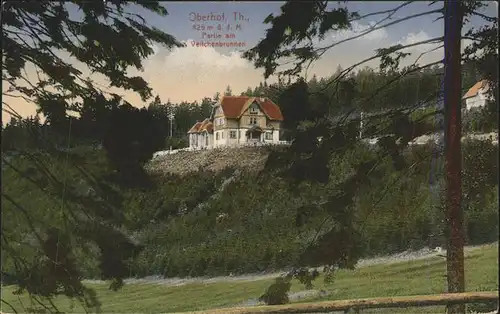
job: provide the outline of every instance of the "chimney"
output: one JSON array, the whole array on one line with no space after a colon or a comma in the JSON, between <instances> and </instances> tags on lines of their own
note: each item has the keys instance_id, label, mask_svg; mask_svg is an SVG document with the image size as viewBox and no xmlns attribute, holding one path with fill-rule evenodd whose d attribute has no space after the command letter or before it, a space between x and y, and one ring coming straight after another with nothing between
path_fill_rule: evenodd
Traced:
<instances>
[{"instance_id":1,"label":"chimney","mask_svg":"<svg viewBox=\"0 0 500 314\"><path fill-rule=\"evenodd\" d=\"M260 102L264 102L265 100L265 96L263 92L261 94L260 92L259 100Z\"/></svg>"}]
</instances>

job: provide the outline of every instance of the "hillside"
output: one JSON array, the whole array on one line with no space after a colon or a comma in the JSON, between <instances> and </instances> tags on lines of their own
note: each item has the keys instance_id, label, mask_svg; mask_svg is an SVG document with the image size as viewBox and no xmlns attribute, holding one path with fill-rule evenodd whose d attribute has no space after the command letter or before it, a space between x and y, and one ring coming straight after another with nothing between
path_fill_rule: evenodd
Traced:
<instances>
[{"instance_id":1,"label":"hillside","mask_svg":"<svg viewBox=\"0 0 500 314\"><path fill-rule=\"evenodd\" d=\"M147 169L153 173L181 175L181 176L200 171L207 171L217 173L228 168L246 170L253 172L257 172L263 169L263 167L271 150L280 148L267 146L267 147L220 148L192 151L178 150L171 154L165 151L166 154L159 154L148 163ZM475 140L486 141L491 140L495 146L498 142L498 132L469 134L462 137L462 141L469 140ZM424 145L433 140L437 142L443 137L443 133L437 133L430 135L424 135L414 139L412 143L419 145ZM372 145L376 144L377 138L364 140Z\"/></svg>"},{"instance_id":2,"label":"hillside","mask_svg":"<svg viewBox=\"0 0 500 314\"><path fill-rule=\"evenodd\" d=\"M10 161L13 167L2 168L2 176L6 183L3 193L18 201L15 205L2 198L2 227L15 239L21 241L32 236L30 226L16 204L35 216L38 224L61 227L61 193L52 197L40 189L24 176L28 174L48 186L46 174L34 166L30 158L35 157L56 177L65 179L78 195L96 199L113 208L120 219L120 229L145 247L138 257L131 261L130 278L157 275L171 277L232 275L286 269L297 262L301 254L321 228L331 228L334 222L324 220L328 215L325 209L309 206L328 197L351 174L356 162L361 159L374 157L374 151L363 145L353 147L344 155L332 155L330 162L330 181L326 184L301 183L295 190L290 190L290 182L277 176L271 171L257 173L263 166L270 151L277 148L250 148L181 152L156 158L147 165L153 184L147 188L123 186L113 176L114 172L104 150L79 148L57 156L34 152L32 157L13 156ZM438 156L432 161L436 166L432 168L430 159L420 162L423 156L430 156L434 146L422 144L406 151L404 157L409 164L415 164L411 173L395 170L389 157L381 160L372 178L373 184L358 194L355 204L350 209L353 213L353 224L359 231L360 257L394 253L412 249L442 245L442 205L439 200L442 194L444 161ZM498 146L486 142L475 141L464 143L463 181L465 214L468 244L487 243L498 239ZM99 278L97 258L77 253L84 278ZM93 184L80 170L93 175L109 195L93 195ZM14 262L2 254L2 271L14 272ZM80 200L67 198L65 207L68 211L80 207ZM309 207L307 219L298 226L297 219L299 209ZM429 186L429 178L433 179L433 186ZM69 156L75 163L67 162ZM14 226L7 221L17 221Z\"/></svg>"},{"instance_id":3,"label":"hillside","mask_svg":"<svg viewBox=\"0 0 500 314\"><path fill-rule=\"evenodd\" d=\"M243 147L241 148L231 148L194 151L181 151L175 154L159 156L151 160L147 166L147 170L157 173L184 175L199 171L212 171L217 173L227 168L255 171L256 172L262 170L271 149L277 149L266 147Z\"/></svg>"}]
</instances>

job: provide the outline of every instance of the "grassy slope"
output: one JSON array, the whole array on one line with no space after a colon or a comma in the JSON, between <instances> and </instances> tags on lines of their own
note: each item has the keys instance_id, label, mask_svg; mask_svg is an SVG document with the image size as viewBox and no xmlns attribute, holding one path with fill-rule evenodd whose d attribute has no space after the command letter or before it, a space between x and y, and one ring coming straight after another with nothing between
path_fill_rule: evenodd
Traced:
<instances>
[{"instance_id":1,"label":"grassy slope","mask_svg":"<svg viewBox=\"0 0 500 314\"><path fill-rule=\"evenodd\" d=\"M133 312L164 313L198 310L229 306L260 296L272 280L262 280L250 282L231 282L207 284L191 284L178 287L171 287L149 284L135 284L127 285L118 292L112 292L104 285L93 285L103 304L102 312L129 313ZM334 283L325 284L322 280L318 280L315 289L324 289L330 292L330 296L320 299L304 299L304 301L345 299L373 297L396 296L442 293L446 291L445 262L443 258L432 258L428 259L387 265L378 265L360 268L353 271L343 270L337 273ZM469 252L466 258L466 291L492 291L498 289L498 242ZM14 306L19 312L24 312L23 307L30 308L30 302L27 295L18 296L13 295L14 287L6 287L2 292L2 298ZM443 307L429 307L398 310L374 310L367 313L443 313ZM67 313L83 312L79 305L71 310L67 299L61 297L55 301L59 308ZM299 291L304 289L302 285L297 283L292 286L292 291ZM4 303L1 310L10 312Z\"/></svg>"}]
</instances>

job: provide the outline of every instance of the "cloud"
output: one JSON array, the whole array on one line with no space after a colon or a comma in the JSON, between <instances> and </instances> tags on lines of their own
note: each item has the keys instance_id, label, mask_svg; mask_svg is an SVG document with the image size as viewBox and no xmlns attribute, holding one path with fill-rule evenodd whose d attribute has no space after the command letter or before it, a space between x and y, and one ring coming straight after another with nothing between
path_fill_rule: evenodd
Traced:
<instances>
[{"instance_id":1,"label":"cloud","mask_svg":"<svg viewBox=\"0 0 500 314\"><path fill-rule=\"evenodd\" d=\"M399 40L396 44L400 44L403 46L414 44L431 39L431 37L424 31L422 30L416 33L412 32L408 34ZM403 52L408 52L413 53L417 52L420 53L424 53L433 49L437 49L440 43L432 43L428 44L422 44L403 49ZM442 50L439 49L435 51Z\"/></svg>"},{"instance_id":2,"label":"cloud","mask_svg":"<svg viewBox=\"0 0 500 314\"><path fill-rule=\"evenodd\" d=\"M375 28L376 22L369 22L369 24L362 24L358 22L351 22L351 29L347 30L343 30L332 35L333 39L337 41L349 38L354 36L359 35L367 31L371 28ZM355 40L372 41L380 41L384 40L388 38L388 34L385 28L381 28L370 32Z\"/></svg>"},{"instance_id":3,"label":"cloud","mask_svg":"<svg viewBox=\"0 0 500 314\"><path fill-rule=\"evenodd\" d=\"M145 67L145 73L153 88L159 93L162 98L169 98L174 101L186 100L191 101L212 95L217 91L222 92L226 86L230 85L234 93L239 93L249 87L257 86L263 79L263 70L254 68L253 64L242 57L241 53L237 51L222 52L220 48L193 46L193 39L186 39L184 48L176 48L169 52L162 48L156 49L157 53L150 60ZM369 52L382 46L388 38L388 32L384 29L379 29L351 42L347 42L331 49L342 53L342 58L337 53L334 57L325 56L324 61L319 63L320 65L325 61L330 64L335 62L334 66L318 66L314 71L319 77L332 75L338 65L347 66L358 57L358 53L352 50L366 52L366 47L374 47ZM326 44L354 36L367 30L375 24L374 22L363 24L354 22L350 30L335 33L321 44ZM355 49L360 44L365 48ZM271 83L275 80L271 79L267 83Z\"/></svg>"},{"instance_id":4,"label":"cloud","mask_svg":"<svg viewBox=\"0 0 500 314\"><path fill-rule=\"evenodd\" d=\"M204 97L211 97L217 92L223 92L227 85L230 85L234 93L238 94L250 87L256 87L263 79L263 70L254 68L253 64L242 57L240 52L227 49L192 46L192 39L186 39L186 47L169 50L162 46L152 46L154 54L144 62L144 70L141 74L137 71L131 71L130 75L139 75L148 81L154 91L165 103L169 98L172 102L191 101L200 100ZM308 77L315 73L318 77L327 77L333 74L339 64L344 69L375 54L375 50L397 44L407 44L429 39L429 34L422 30L410 33L400 38L391 37L392 33L386 29L382 28L354 40L343 43L331 49L319 60L315 62L308 72ZM318 45L325 46L355 36L364 32L376 24L372 22L363 24L354 21L351 29L333 33ZM139 107L146 105L135 92L112 89L111 90L124 96L131 103ZM431 45L414 46L408 50L414 54L403 63L412 63L419 54L430 49ZM430 61L441 60L444 51L440 49L424 56L418 63L424 64ZM23 115L33 114L33 107L22 104ZM376 67L380 64L377 59L360 66L369 66ZM106 81L102 78L95 79L103 85L107 85ZM254 43L246 43L249 45L240 50L245 50L252 47ZM272 83L275 79L270 79L267 83Z\"/></svg>"},{"instance_id":5,"label":"cloud","mask_svg":"<svg viewBox=\"0 0 500 314\"><path fill-rule=\"evenodd\" d=\"M154 44L150 47L153 49L153 57L158 55L159 54L161 50L161 46L157 45L158 44Z\"/></svg>"},{"instance_id":6,"label":"cloud","mask_svg":"<svg viewBox=\"0 0 500 314\"><path fill-rule=\"evenodd\" d=\"M227 85L231 86L233 93L238 94L250 87L256 87L263 79L263 70L254 68L253 64L242 57L240 52L227 49L208 47L196 47L192 45L192 39L186 39L186 47L169 50L162 46L156 45L152 46L154 54L144 62L144 71L141 73L135 70L130 71L130 75L139 75L145 78L153 89L155 94L159 95L163 101L171 100L172 102L191 101L200 100L204 97L211 97L217 92L223 92ZM382 42L387 41L388 35L386 29L380 29L353 41L347 42L332 49L332 54L327 55L316 63L312 72L320 77L332 75L339 64L344 68L372 53L375 49L386 45ZM364 24L354 23L352 29L328 38L321 44L326 44L361 33L375 24L373 23ZM112 89L110 90L124 96L131 103L139 107L146 105L135 92ZM103 85L108 85L103 77L95 77L97 81ZM241 50L251 48L252 42ZM271 77L267 83L275 82Z\"/></svg>"},{"instance_id":7,"label":"cloud","mask_svg":"<svg viewBox=\"0 0 500 314\"><path fill-rule=\"evenodd\" d=\"M417 33L410 33L402 38L399 42L400 44L405 45L413 44L418 42L423 41L430 39L430 36L424 31L422 30Z\"/></svg>"},{"instance_id":8,"label":"cloud","mask_svg":"<svg viewBox=\"0 0 500 314\"><path fill-rule=\"evenodd\" d=\"M182 48L175 48L169 55L165 57L165 61L170 65L174 67L196 66L197 67L208 67L213 68L217 71L230 71L236 68L250 68L253 66L249 62L241 57L241 53L237 51L231 51L227 55L219 53L214 47L197 47L193 44L196 42L192 39L185 40L186 47Z\"/></svg>"},{"instance_id":9,"label":"cloud","mask_svg":"<svg viewBox=\"0 0 500 314\"><path fill-rule=\"evenodd\" d=\"M420 53L425 53L427 59L437 60L437 58L442 58L444 55L444 51L443 42L439 42L437 43L433 43L417 45L403 50L405 52L414 53L416 58ZM407 45L412 44L431 39L431 37L424 31L422 30L416 33L410 33L399 40L396 44ZM468 39L463 39L461 42L461 51L463 52L466 47L472 44L472 40ZM481 49L477 52L481 53Z\"/></svg>"},{"instance_id":10,"label":"cloud","mask_svg":"<svg viewBox=\"0 0 500 314\"><path fill-rule=\"evenodd\" d=\"M200 100L204 97L211 97L217 92L223 92L227 85L230 85L234 93L239 93L250 86L256 86L262 79L262 70L254 69L253 64L241 56L241 52L237 51L222 52L212 47L195 47L192 39L188 39L184 42L187 46L169 51L164 48L153 48L156 52L144 65L145 70L143 74L146 80L150 82L151 86L159 95L164 100L170 99L174 102Z\"/></svg>"},{"instance_id":11,"label":"cloud","mask_svg":"<svg viewBox=\"0 0 500 314\"><path fill-rule=\"evenodd\" d=\"M379 28L355 39L343 42L333 47L319 60L308 70L308 77L315 73L318 77L328 77L336 72L338 65L345 69L355 64L376 54L376 50L380 48L387 47L395 43L386 28ZM334 32L323 41L315 44L321 47L325 47L367 32L371 28L375 28L376 22L371 22L364 23L353 22L350 29ZM378 66L378 60L372 60L360 66L361 67L367 66L374 67Z\"/></svg>"}]
</instances>

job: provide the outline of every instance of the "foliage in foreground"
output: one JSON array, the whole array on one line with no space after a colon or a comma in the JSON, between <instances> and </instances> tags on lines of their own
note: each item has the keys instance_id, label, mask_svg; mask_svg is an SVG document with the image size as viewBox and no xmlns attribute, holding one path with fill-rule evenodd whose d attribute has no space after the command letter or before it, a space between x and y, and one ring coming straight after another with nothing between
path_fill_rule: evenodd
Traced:
<instances>
[{"instance_id":1,"label":"foliage in foreground","mask_svg":"<svg viewBox=\"0 0 500 314\"><path fill-rule=\"evenodd\" d=\"M498 32L498 18L490 17L478 12L486 4L480 1L450 2L434 2L429 5L432 9L419 14L409 15L395 21L385 22L400 9L413 3L412 0L395 7L391 10L366 15L387 14L377 25L356 36L333 43L324 43L325 35L329 30L344 30L350 28L351 22L362 18L358 12L352 12L340 3L334 7L329 7L327 1L311 1L305 4L288 1L281 6L281 11L278 15L270 14L263 23L269 25L265 37L243 55L258 68L263 68L265 78L275 74L296 78L297 82L289 88L301 105L308 104L308 91L300 77L304 70L335 46L343 42L361 37L375 30L425 15L438 15L446 20L444 34L448 32L448 24L459 33L445 48L445 54L449 56L457 51L446 51L451 46L460 47L463 22L467 23L470 17L475 15L481 17L485 23L480 29L471 28L466 35L474 38L474 43L465 48L465 55L453 55L459 66L462 60L470 60L483 67L482 72L492 84L498 82L498 75L493 75L498 65L498 40L494 33ZM360 256L356 246L359 240L353 214L353 209L358 199L379 180L373 173L380 161L389 156L395 170L400 172L404 170L411 172L414 164L407 162L402 153L412 139L426 133L426 128L418 123L412 122L405 110L385 114L393 119L386 128L392 132L379 140L382 150L378 155L360 159L353 166L351 174L333 186L320 207L327 212L334 224L303 252L303 260L308 266L329 265L330 269L351 267ZM332 123L331 119L324 117L324 113L311 106L306 106L312 109L292 135L294 139L288 152L271 155L271 164L281 168L283 176L288 178L293 186L301 182L331 183L333 175L328 163L332 155L344 155L356 140L357 135L352 128L341 123ZM377 50L374 56L358 62L330 82L339 88L347 87L347 92L352 96L347 98L349 112L365 110L371 103L371 96L355 103L353 81L344 78L352 69L370 60L379 59L381 72L391 74L394 78L380 87L373 94L389 89L394 81L398 81L409 73L429 68L442 62L438 60L423 65L417 64L422 56L432 50L421 53L410 66L401 67L401 61L412 54L404 49L413 46L428 44L439 45L447 40L443 37L436 37L406 45L398 44ZM450 290L459 291L464 288L454 283L455 278L449 277ZM458 94L457 86L449 86L444 92ZM445 71L451 65L453 58L444 58ZM498 97L497 84L493 84L491 94ZM458 104L445 103L446 110L450 109ZM307 205L302 210L309 214L312 207ZM452 217L445 216L445 220L451 223ZM495 66L495 70L488 69L486 65ZM458 21L455 25L447 21ZM450 251L459 249L450 247Z\"/></svg>"},{"instance_id":2,"label":"foliage in foreground","mask_svg":"<svg viewBox=\"0 0 500 314\"><path fill-rule=\"evenodd\" d=\"M108 120L113 130L105 130L115 141L105 138L101 143L109 148L107 152L121 176L124 169L139 172L143 169L137 164L144 157L142 150L135 150L134 163L126 164L122 155L113 153L130 145L135 139L129 135L123 142L113 132L126 132L128 128L121 128L114 123L134 111L129 104L117 107L121 100L120 96L102 91L87 74L100 74L108 81L108 86L137 92L144 101L152 96L152 90L142 77L130 75L130 70L143 70L143 59L153 54L152 43L160 44L168 49L184 46L172 36L148 24L142 16L129 10L135 5L154 14L165 16L169 13L160 3L153 1L147 3L106 1L94 2L69 1L2 3L2 81L7 89L3 92L2 109L15 117L19 117L12 107L12 98L37 104L37 112L42 113L53 130L62 133L72 127L70 111L91 120L112 111L112 118ZM27 195L13 195L2 191L2 203L7 203L17 211L2 211L6 218L16 222L25 221L18 226L2 223L2 253L7 253L21 289L26 289L36 297L51 297L61 294L74 297L89 307L100 307L94 295L80 283L82 275L76 267L75 250L94 250L99 252L99 270L102 277L114 281L109 288L116 289L121 285L127 269L126 260L137 255L141 248L116 228L120 223L120 211L116 206L119 202L108 186L97 181L77 164L82 160L64 159L56 147L49 145L50 149L43 151L54 155L48 162L59 161L58 166L72 164L81 175L75 186L69 184L65 175L60 180L40 156L30 153L23 155L32 165L16 170L37 172L37 177L31 179L31 192L36 189L52 201L33 205L36 209L22 207ZM141 112L136 115L143 122L149 120L148 113ZM27 72L36 73L37 79L29 78Z\"/></svg>"},{"instance_id":3,"label":"foliage in foreground","mask_svg":"<svg viewBox=\"0 0 500 314\"><path fill-rule=\"evenodd\" d=\"M102 310L106 313L146 312L151 313L193 311L232 306L241 306L251 300L255 300L273 281L271 278L253 281L235 281L211 283L188 283L181 286L135 283L126 284L119 292L109 291L105 284L93 283L85 283L88 287L96 290L97 295L103 304ZM411 261L394 264L389 267L385 264L358 268L354 271L346 270L338 270L334 282L324 283L321 276L315 283L314 289L327 291L326 295L300 299L298 302L312 302L364 298L435 294L445 292L445 276L446 271L445 260L439 256L430 259ZM467 291L498 291L498 242L467 253L465 258L466 276ZM40 312L41 305L31 301L27 294L17 295L12 294L15 286L3 287L2 298L19 311L32 307ZM413 307L405 309L367 311L368 313L427 314L444 313L444 306L437 307ZM73 308L66 298L60 297L53 300L59 309L67 313L79 313L84 311L78 303ZM291 293L303 291L305 287L293 279ZM470 304L469 310L480 310L487 313L485 304ZM4 311L11 312L9 307L5 303L2 307Z\"/></svg>"},{"instance_id":4,"label":"foliage in foreground","mask_svg":"<svg viewBox=\"0 0 500 314\"><path fill-rule=\"evenodd\" d=\"M273 175L227 170L217 174L199 172L185 177L167 176L153 176L154 187L150 189L126 188L105 180L112 170L102 150L82 149L71 151L82 160L89 172L97 174L102 187L110 191L108 202L116 202L116 218L122 222L116 227L143 246L143 251L132 260L126 276L162 275L167 276L192 276L232 274L277 270L308 265L299 254L311 245L313 239L335 225L329 218L328 213L319 207L304 212L304 205L320 202L331 188L352 172L352 161L377 153L363 146L358 146L345 156L329 161L333 173L331 183L326 185L303 183L290 192L286 181ZM360 194L351 210L355 228L359 234L359 256L386 254L424 246L442 245L442 209L440 199L442 195L443 167L442 156L431 157L435 146L420 146L406 152L405 157L408 163L417 164L410 172L394 171L389 157L379 166L371 189ZM468 243L473 244L484 243L495 240L498 235L497 186L497 147L485 141L472 141L464 146L464 190ZM2 170L3 178L10 183L3 191L17 200L40 223L47 220L63 229L65 209L61 207L60 198L55 200L38 190L35 185L8 166ZM2 226L6 236L13 237L23 245L23 255L38 259L29 244L33 236L20 211L11 203L4 201ZM92 193L92 189L81 180L81 174L72 165L62 166L66 157L61 156L57 161L49 155L41 155L45 165L56 175L72 182L79 182L77 193ZM95 247L75 247L79 267L84 277L100 278L96 259L100 253ZM15 169L39 177L39 171L31 166L29 156L14 157L10 162ZM15 261L2 254L2 272L16 274Z\"/></svg>"},{"instance_id":5,"label":"foliage in foreground","mask_svg":"<svg viewBox=\"0 0 500 314\"><path fill-rule=\"evenodd\" d=\"M77 256L93 256L100 264L89 266L106 279L113 279L112 289L120 287L122 279L136 264L141 247L120 228L131 228L126 217L128 211L122 193L132 190L131 200L142 185L135 186L132 181L143 174L142 164L160 143L153 141L144 152L135 144L144 144L122 124L133 110L130 105L112 107L110 120L100 120L100 125L111 120L113 127L99 137L111 162L110 172L98 172L99 181L77 166L84 158L50 150L54 156L44 161L45 156L29 153L22 155L35 165L27 171L39 175L31 183L48 196L62 201L47 204L42 210L27 209L18 203L25 199L3 194L3 201L11 205L10 218L21 220L18 215L23 216L25 226L20 234L11 227L10 232L2 233L3 246L8 247L11 260L7 261L14 271L18 283L35 295L50 297L60 293L85 299L90 305L99 306L89 291L85 291L80 281L82 275L76 264ZM148 27L139 15L126 15L121 4L105 2L93 5L76 3L87 18L82 22L71 20L63 2L22 4L6 6L3 21L9 26L1 29L6 41L4 73L10 89L36 101L52 127L60 132L72 124L66 110L72 110L93 119L98 116L104 97L89 79L83 78L81 72L53 53L53 48L66 51L93 71L105 75L112 86L135 90L145 99L153 95L143 78L127 76L127 67L142 69L141 60L153 53L149 42L160 42L169 48L181 45L174 38L156 29ZM367 175L382 156L363 155L354 163L346 162L346 172L335 178L328 166L334 149L343 151L333 157L343 160L356 160L345 147L354 142L354 130L320 120L316 125L307 125L294 135L296 145L292 145L287 165L291 165L295 191L282 192L287 196L308 185L321 191L319 183L334 184L327 187L336 193L317 194L326 200L311 207L312 195L297 194L299 207L290 206L282 212L294 207L300 217L309 217L316 210L329 228L327 232L317 231L318 239L311 246L297 241L298 255L283 253L289 238L302 238L293 232L282 232L273 235L284 247L267 254L275 258L286 256L285 264L314 266L323 263L336 267L352 267L364 250L359 244L363 238L363 228L358 229L356 218L359 194L368 191L366 186L355 188L362 183L378 184L386 179L384 171L380 177ZM327 13L323 2L314 2L308 14L299 14L315 24L312 30L307 22L290 32L288 42L316 35L322 36L332 28L347 28L350 19L358 16L341 9ZM382 140L382 146L391 158L396 170L401 172L407 161L399 151L415 132L410 131L413 126L404 115L395 115L391 123L396 135ZM243 242L236 241L238 254L222 260L217 256L196 260L196 265L177 265L170 260L161 268L200 272L208 265L222 265L223 269L235 268L245 249L260 242L258 238ZM196 202L215 203L222 198L206 200L207 194L198 191L188 195L191 202L180 201L167 209L154 217L173 217L168 213L180 206L189 218L196 222ZM71 162L82 180L72 187L66 186L67 173L62 174L62 182L48 164L55 163L65 166ZM21 86L18 81L27 80L22 74L29 62L45 74L36 85ZM221 242L216 242L214 248L231 241L233 237L226 232L222 237L206 224L209 234ZM306 47L293 52L304 61L314 59L316 53ZM266 77L276 68L275 61L281 56L271 52L266 61ZM268 20L281 31L287 31L288 20L271 16ZM165 16L167 11L155 2L143 7ZM393 77L398 78L397 63L384 58ZM16 29L32 37L30 42L15 39ZM296 14L299 8L291 2L283 6L285 12ZM144 117L144 126L152 121L148 112L140 111L137 116ZM296 225L307 230L309 221L294 219ZM318 150L312 145L321 134L326 135ZM117 124L129 132L122 142ZM68 38L66 31L81 39L79 45ZM237 212L239 204L233 202L226 212ZM119 103L119 96L113 95L106 103ZM306 154L312 155L312 166L302 159ZM314 120L322 108L316 109L307 119ZM215 243L197 239L202 248ZM43 275L56 279L46 284L41 281ZM352 84L347 80L346 92L352 96ZM398 135L403 138L403 145L394 145ZM353 105L352 98L348 96L344 108ZM382 51L395 52L403 47L391 47ZM23 174L24 167L10 168L15 172ZM39 258L44 260L41 267L33 263ZM262 185L262 177L249 177ZM236 234L240 237L245 228L241 226ZM149 261L160 256L149 253ZM131 151L132 161L123 154ZM396 52L396 62L404 55ZM183 247L178 250L179 257L185 252ZM162 204L155 204L155 209L162 208ZM73 101L80 96L84 102ZM276 178L282 186L288 184ZM272 203L272 213L278 205ZM95 32L102 36L95 40ZM471 9L479 6L472 2ZM271 160L281 158L275 154ZM119 181L129 181L121 186Z\"/></svg>"}]
</instances>

